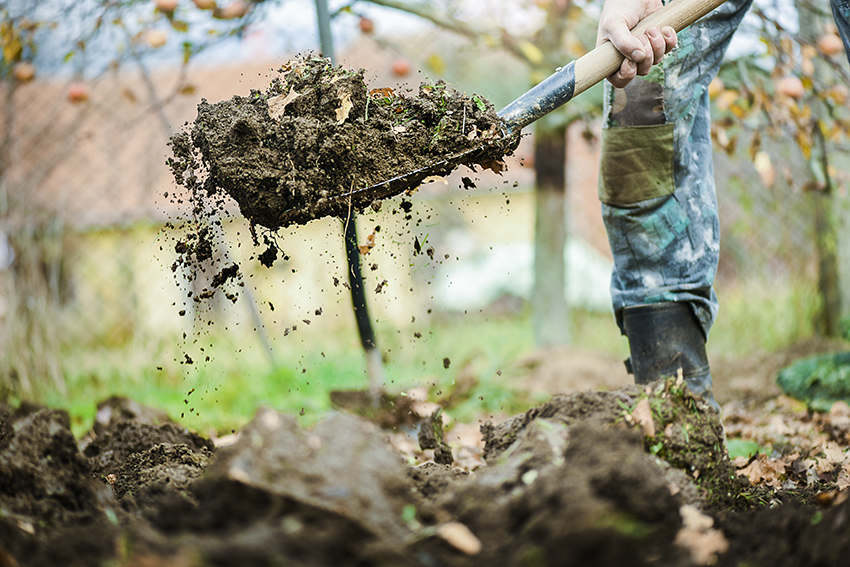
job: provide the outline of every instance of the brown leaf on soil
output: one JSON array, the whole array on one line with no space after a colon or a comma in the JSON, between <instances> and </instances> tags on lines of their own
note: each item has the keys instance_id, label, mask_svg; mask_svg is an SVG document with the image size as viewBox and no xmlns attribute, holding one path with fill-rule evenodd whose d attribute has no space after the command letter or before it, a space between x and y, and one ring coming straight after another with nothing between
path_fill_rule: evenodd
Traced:
<instances>
[{"instance_id":1,"label":"brown leaf on soil","mask_svg":"<svg viewBox=\"0 0 850 567\"><path fill-rule=\"evenodd\" d=\"M831 418L840 417L850 417L850 406L846 401L840 400L834 403L831 408L829 414Z\"/></svg>"},{"instance_id":2,"label":"brown leaf on soil","mask_svg":"<svg viewBox=\"0 0 850 567\"><path fill-rule=\"evenodd\" d=\"M283 115L286 107L289 103L296 99L300 94L295 91L292 87L287 95L279 95L269 98L267 102L270 117L278 122Z\"/></svg>"},{"instance_id":3,"label":"brown leaf on soil","mask_svg":"<svg viewBox=\"0 0 850 567\"><path fill-rule=\"evenodd\" d=\"M369 95L373 97L384 98L396 98L396 95L394 89L387 87L383 87L379 88L374 88L369 91Z\"/></svg>"},{"instance_id":4,"label":"brown leaf on soil","mask_svg":"<svg viewBox=\"0 0 850 567\"><path fill-rule=\"evenodd\" d=\"M738 474L746 475L753 485L766 484L774 488L780 488L782 484L781 476L784 475L786 463L785 459L771 459L761 452L749 465L738 471Z\"/></svg>"},{"instance_id":5,"label":"brown leaf on soil","mask_svg":"<svg viewBox=\"0 0 850 567\"><path fill-rule=\"evenodd\" d=\"M694 506L687 504L679 508L683 521L683 526L677 534L675 544L688 550L694 563L698 565L711 565L717 562L716 555L724 553L728 550L729 544L722 532L713 528L714 519L702 513Z\"/></svg>"},{"instance_id":6,"label":"brown leaf on soil","mask_svg":"<svg viewBox=\"0 0 850 567\"><path fill-rule=\"evenodd\" d=\"M467 555L477 555L482 550L482 543L468 527L458 522L448 522L438 526L436 530L438 535L451 545Z\"/></svg>"},{"instance_id":7,"label":"brown leaf on soil","mask_svg":"<svg viewBox=\"0 0 850 567\"><path fill-rule=\"evenodd\" d=\"M340 107L336 109L337 124L342 124L348 117L350 112L353 107L353 103L351 101L351 95L348 91L339 93Z\"/></svg>"},{"instance_id":8,"label":"brown leaf on soil","mask_svg":"<svg viewBox=\"0 0 850 567\"><path fill-rule=\"evenodd\" d=\"M656 432L649 400L647 397L638 402L631 415L634 420L641 425L645 436L654 437Z\"/></svg>"},{"instance_id":9,"label":"brown leaf on soil","mask_svg":"<svg viewBox=\"0 0 850 567\"><path fill-rule=\"evenodd\" d=\"M846 458L844 451L837 443L830 441L824 445L822 451L827 462L831 464L837 464L844 463Z\"/></svg>"},{"instance_id":10,"label":"brown leaf on soil","mask_svg":"<svg viewBox=\"0 0 850 567\"><path fill-rule=\"evenodd\" d=\"M784 436L790 435L794 434L794 430L787 426L782 416L776 415L771 418L768 427L768 432L775 435Z\"/></svg>"},{"instance_id":11,"label":"brown leaf on soil","mask_svg":"<svg viewBox=\"0 0 850 567\"><path fill-rule=\"evenodd\" d=\"M850 488L850 465L845 464L842 468L836 480L836 486L840 491L844 491Z\"/></svg>"}]
</instances>

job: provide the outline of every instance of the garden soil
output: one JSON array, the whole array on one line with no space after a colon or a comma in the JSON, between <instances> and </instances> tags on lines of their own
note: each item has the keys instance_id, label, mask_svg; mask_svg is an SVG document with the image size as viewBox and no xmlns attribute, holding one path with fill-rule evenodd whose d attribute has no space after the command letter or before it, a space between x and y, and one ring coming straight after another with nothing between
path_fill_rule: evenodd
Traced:
<instances>
[{"instance_id":1,"label":"garden soil","mask_svg":"<svg viewBox=\"0 0 850 567\"><path fill-rule=\"evenodd\" d=\"M30 405L0 408L0 566L118 565L375 565L380 566L607 565L840 565L850 552L850 503L828 483L796 484L777 489L750 485L726 456L721 423L702 401L672 379L645 387L629 386L611 391L558 395L520 415L483 426L485 464L474 468L410 460L389 443L391 433L365 418L334 412L309 430L299 425L297 417L261 407L251 422L219 446L180 426L161 412L115 397L100 404L95 425L80 441L73 437L66 412ZM402 428L393 435L416 433Z\"/></svg>"},{"instance_id":2,"label":"garden soil","mask_svg":"<svg viewBox=\"0 0 850 567\"><path fill-rule=\"evenodd\" d=\"M505 136L494 106L481 96L461 93L443 82L421 84L414 95L387 87L368 88L362 72L333 66L328 59L307 55L286 62L265 90L214 103L200 102L196 119L171 139L173 155L168 161L177 183L189 190L195 204L224 203L227 194L238 203L241 213L253 224L273 230L329 215L344 216L351 210L380 209L382 197L414 192L423 180L447 174L460 165L487 167L499 172L504 166L500 160L517 146L518 136ZM400 177L377 194L363 189Z\"/></svg>"},{"instance_id":3,"label":"garden soil","mask_svg":"<svg viewBox=\"0 0 850 567\"><path fill-rule=\"evenodd\" d=\"M309 430L296 417L261 407L247 426L217 444L181 426L169 416L129 400L114 397L99 404L93 428L79 440L72 434L67 412L32 405L0 406L0 567L81 565L172 566L286 565L437 566L841 565L850 555L850 502L840 490L843 470L827 459L812 468L810 454L789 456L782 475L761 471L773 484L755 483L728 457L720 418L674 378L647 386L558 395L522 414L480 426L484 442L479 466L459 466L433 414L420 439L440 454L439 462L406 454L392 440L399 436L417 439L421 424L408 405L391 421L333 413ZM266 90L215 104L201 103L197 120L172 139L174 178L190 190L197 213L232 197L252 224L270 230L316 217L379 206L381 202L352 191L433 163L435 159L483 147L470 163L499 169L498 158L507 152L492 106L482 98L458 93L444 84L424 85L410 98L389 89L367 90L360 73L333 68L326 60L307 56L290 63ZM202 261L212 256L213 219L175 246L180 255ZM845 444L850 437L850 410L844 425L803 416ZM237 276L239 268L229 264L217 274L217 286ZM726 423L739 434L748 423L740 410ZM771 464L764 456L752 456L746 467Z\"/></svg>"}]
</instances>

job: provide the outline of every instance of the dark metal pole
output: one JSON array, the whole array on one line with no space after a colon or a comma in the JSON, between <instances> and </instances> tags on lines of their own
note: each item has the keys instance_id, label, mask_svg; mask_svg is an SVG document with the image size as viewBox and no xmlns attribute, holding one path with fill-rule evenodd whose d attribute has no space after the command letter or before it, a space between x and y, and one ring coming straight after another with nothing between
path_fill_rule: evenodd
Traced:
<instances>
[{"instance_id":1,"label":"dark metal pole","mask_svg":"<svg viewBox=\"0 0 850 567\"><path fill-rule=\"evenodd\" d=\"M318 20L318 24L320 43L320 47L324 55L330 58L335 64L335 58L333 40L330 29L330 17L327 4L327 0L315 0Z\"/></svg>"},{"instance_id":2,"label":"dark metal pole","mask_svg":"<svg viewBox=\"0 0 850 567\"><path fill-rule=\"evenodd\" d=\"M383 387L383 366L380 352L377 347L376 336L369 315L362 276L359 250L357 245L356 216L353 210L349 210L347 217L344 217L344 239L348 269L348 279L350 287L354 314L363 348L366 356L366 368L371 393L377 401ZM334 62L335 58L332 34L330 30L330 17L326 0L315 0L317 13L320 42L322 53Z\"/></svg>"}]
</instances>

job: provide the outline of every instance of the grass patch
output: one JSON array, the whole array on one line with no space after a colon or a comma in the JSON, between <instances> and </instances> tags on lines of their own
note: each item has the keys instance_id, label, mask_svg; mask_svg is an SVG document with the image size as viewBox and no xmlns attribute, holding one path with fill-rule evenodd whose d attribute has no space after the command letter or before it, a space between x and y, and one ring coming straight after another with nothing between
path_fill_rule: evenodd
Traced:
<instances>
[{"instance_id":1,"label":"grass patch","mask_svg":"<svg viewBox=\"0 0 850 567\"><path fill-rule=\"evenodd\" d=\"M204 433L226 434L248 422L261 404L298 416L307 426L321 419L331 408L330 391L367 388L363 354L352 323L334 330L320 329L314 325L271 341L277 363L273 366L254 333L238 328L216 329L202 339L211 361L198 360L189 366L183 354L190 349L197 360L197 345L186 346L177 336L135 341L109 348L69 348L61 357L67 391L50 391L41 402L70 411L75 435L80 435L91 427L97 403L115 394L163 409L188 427ZM379 345L385 357L386 390L400 392L419 386L427 387L435 399L447 397L462 376L473 376L477 385L448 412L455 419L469 423L491 415L511 415L546 400L519 395L516 387L500 372L535 350L529 314L498 316L481 312L462 316L432 317L400 329L389 323L376 323ZM734 290L721 290L722 311L709 343L712 352L735 356L758 350L775 350L812 335L816 296L801 285L782 287L747 286ZM623 358L628 355L628 342L621 336L612 315L577 311L572 312L573 346ZM448 369L442 364L446 357L450 362Z\"/></svg>"},{"instance_id":2,"label":"grass patch","mask_svg":"<svg viewBox=\"0 0 850 567\"><path fill-rule=\"evenodd\" d=\"M302 332L272 341L277 365L273 365L252 334L222 333L203 337L210 360L185 364L184 344L176 338L109 349L70 349L62 357L67 392L50 391L43 400L48 406L67 409L72 416L74 434L83 434L92 425L97 403L113 395L128 397L147 405L162 408L187 427L203 432L227 433L244 425L262 404L300 416L305 424L316 422L331 409L330 391L367 388L363 354L353 328L332 332ZM385 354L385 389L397 393L416 386L426 386L436 397L448 395L461 373L473 374L478 384L452 412L456 419L474 419L483 412L513 412L525 409L515 391L501 380L498 371L534 349L528 317L498 318L479 314L430 322L414 329L400 330L377 324L379 345ZM450 360L449 368L444 368L444 357Z\"/></svg>"},{"instance_id":3,"label":"grass patch","mask_svg":"<svg viewBox=\"0 0 850 567\"><path fill-rule=\"evenodd\" d=\"M816 288L803 282L772 283L751 282L726 289L719 287L717 292L720 300L720 311L708 343L712 352L721 353L725 356L739 356L758 351L771 352L779 350L793 343L815 335L815 323L819 307L819 300Z\"/></svg>"}]
</instances>

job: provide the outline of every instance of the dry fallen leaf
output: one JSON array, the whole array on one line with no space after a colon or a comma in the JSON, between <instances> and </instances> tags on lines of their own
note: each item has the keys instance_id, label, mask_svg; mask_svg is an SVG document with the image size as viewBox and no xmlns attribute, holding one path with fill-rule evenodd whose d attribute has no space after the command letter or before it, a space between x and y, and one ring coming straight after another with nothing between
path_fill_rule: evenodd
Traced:
<instances>
[{"instance_id":1,"label":"dry fallen leaf","mask_svg":"<svg viewBox=\"0 0 850 567\"><path fill-rule=\"evenodd\" d=\"M756 485L764 483L776 488L780 488L782 483L781 478L785 471L785 467L786 463L784 459L771 459L761 452L754 461L747 466L739 470L738 474L746 475L752 484Z\"/></svg>"},{"instance_id":2,"label":"dry fallen leaf","mask_svg":"<svg viewBox=\"0 0 850 567\"><path fill-rule=\"evenodd\" d=\"M717 554L727 552L729 544L721 531L714 529L702 532L684 527L677 533L675 544L688 550L694 563L698 565L711 565L715 563Z\"/></svg>"},{"instance_id":3,"label":"dry fallen leaf","mask_svg":"<svg viewBox=\"0 0 850 567\"><path fill-rule=\"evenodd\" d=\"M336 109L337 124L342 124L348 117L350 112L353 107L353 103L351 101L351 95L348 91L339 93L340 107Z\"/></svg>"},{"instance_id":4,"label":"dry fallen leaf","mask_svg":"<svg viewBox=\"0 0 850 567\"><path fill-rule=\"evenodd\" d=\"M787 426L783 418L784 417L777 415L772 416L768 425L768 432L772 434L777 435L785 436L793 434L794 430Z\"/></svg>"},{"instance_id":5,"label":"dry fallen leaf","mask_svg":"<svg viewBox=\"0 0 850 567\"><path fill-rule=\"evenodd\" d=\"M437 526L437 534L455 548L468 555L477 555L482 550L482 543L472 532L467 526L458 522L448 522Z\"/></svg>"},{"instance_id":6,"label":"dry fallen leaf","mask_svg":"<svg viewBox=\"0 0 850 567\"><path fill-rule=\"evenodd\" d=\"M834 403L831 408L829 413L831 417L850 417L850 406L844 400L839 400Z\"/></svg>"},{"instance_id":7,"label":"dry fallen leaf","mask_svg":"<svg viewBox=\"0 0 850 567\"><path fill-rule=\"evenodd\" d=\"M503 161L499 160L490 161L479 163L485 169L490 169L495 173L501 175L501 172L505 169L505 165Z\"/></svg>"},{"instance_id":8,"label":"dry fallen leaf","mask_svg":"<svg viewBox=\"0 0 850 567\"><path fill-rule=\"evenodd\" d=\"M841 491L847 490L850 486L850 466L845 464L842 468L840 472L836 481L837 488Z\"/></svg>"},{"instance_id":9,"label":"dry fallen leaf","mask_svg":"<svg viewBox=\"0 0 850 567\"><path fill-rule=\"evenodd\" d=\"M680 514L683 520L683 526L702 531L708 530L713 527L714 522L713 518L702 513L694 505L686 504L680 508Z\"/></svg>"},{"instance_id":10,"label":"dry fallen leaf","mask_svg":"<svg viewBox=\"0 0 850 567\"><path fill-rule=\"evenodd\" d=\"M373 88L369 93L371 97L386 98L394 98L396 97L394 89L387 87Z\"/></svg>"},{"instance_id":11,"label":"dry fallen leaf","mask_svg":"<svg viewBox=\"0 0 850 567\"><path fill-rule=\"evenodd\" d=\"M434 182L443 182L441 183L446 184L448 183L446 178L442 176L434 175L426 177L422 180L420 184L424 184Z\"/></svg>"},{"instance_id":12,"label":"dry fallen leaf","mask_svg":"<svg viewBox=\"0 0 850 567\"><path fill-rule=\"evenodd\" d=\"M656 432L650 405L648 398L644 398L637 403L631 415L634 420L641 425L645 436L654 437Z\"/></svg>"},{"instance_id":13,"label":"dry fallen leaf","mask_svg":"<svg viewBox=\"0 0 850 567\"><path fill-rule=\"evenodd\" d=\"M823 453L825 458L828 463L835 464L844 463L846 456L843 449L838 444L833 441L831 441L823 446Z\"/></svg>"},{"instance_id":14,"label":"dry fallen leaf","mask_svg":"<svg viewBox=\"0 0 850 567\"><path fill-rule=\"evenodd\" d=\"M267 102L270 117L278 122L283 115L287 105L298 97L299 95L292 87L287 95L279 95L269 98Z\"/></svg>"},{"instance_id":15,"label":"dry fallen leaf","mask_svg":"<svg viewBox=\"0 0 850 567\"><path fill-rule=\"evenodd\" d=\"M728 542L721 531L713 528L714 519L700 512L696 507L686 504L679 509L683 520L683 526L677 534L675 543L689 551L693 562L699 565L710 565L716 563L716 554L726 552L729 546Z\"/></svg>"},{"instance_id":16,"label":"dry fallen leaf","mask_svg":"<svg viewBox=\"0 0 850 567\"><path fill-rule=\"evenodd\" d=\"M373 230L367 237L364 245L358 245L358 248L361 255L365 255L369 253L369 252L375 245L375 231Z\"/></svg>"}]
</instances>

